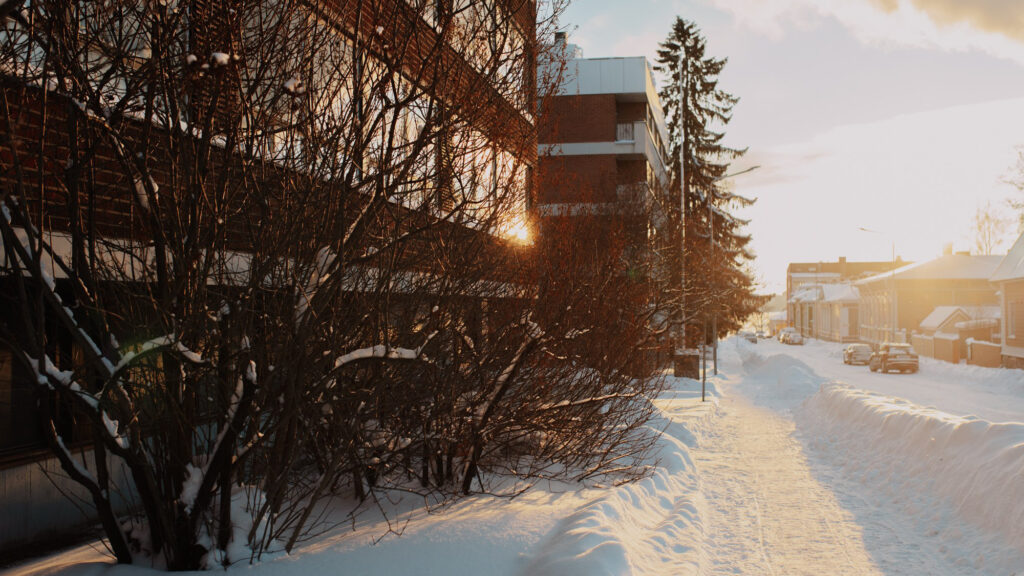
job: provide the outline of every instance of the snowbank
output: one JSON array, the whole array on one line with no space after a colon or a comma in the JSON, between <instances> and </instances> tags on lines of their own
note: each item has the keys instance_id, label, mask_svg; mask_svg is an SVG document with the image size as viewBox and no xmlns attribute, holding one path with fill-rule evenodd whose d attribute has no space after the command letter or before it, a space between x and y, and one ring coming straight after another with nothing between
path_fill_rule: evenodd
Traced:
<instances>
[{"instance_id":1,"label":"snowbank","mask_svg":"<svg viewBox=\"0 0 1024 576\"><path fill-rule=\"evenodd\" d=\"M819 453L835 456L846 476L878 489L904 508L903 513L932 524L935 535L952 543L959 541L958 549L975 555L969 562L993 569L1024 551L1024 423L992 423L971 416L960 417L842 384L827 384L806 402L796 414L797 423L810 446ZM964 534L938 507L950 511L983 532L1001 539L1002 543L989 558L982 557L975 546L965 545Z\"/></svg>"},{"instance_id":2,"label":"snowbank","mask_svg":"<svg viewBox=\"0 0 1024 576\"><path fill-rule=\"evenodd\" d=\"M761 355L752 344L741 342L738 350L747 374L735 387L755 403L779 411L790 411L817 392L826 380L817 374L812 368L802 361L786 354L778 354L766 357Z\"/></svg>"},{"instance_id":3,"label":"snowbank","mask_svg":"<svg viewBox=\"0 0 1024 576\"><path fill-rule=\"evenodd\" d=\"M580 576L652 574L676 575L697 573L701 562L703 535L700 512L703 507L698 475L690 455L690 448L696 444L695 432L708 423L718 405L713 401L701 403L699 381L675 378L669 390L654 402L661 414L649 424L656 430L662 430L655 456L656 466L651 476L638 482L617 487L563 519L555 530L545 538L546 543L523 573L538 576ZM713 393L714 387L710 381L707 388Z\"/></svg>"}]
</instances>

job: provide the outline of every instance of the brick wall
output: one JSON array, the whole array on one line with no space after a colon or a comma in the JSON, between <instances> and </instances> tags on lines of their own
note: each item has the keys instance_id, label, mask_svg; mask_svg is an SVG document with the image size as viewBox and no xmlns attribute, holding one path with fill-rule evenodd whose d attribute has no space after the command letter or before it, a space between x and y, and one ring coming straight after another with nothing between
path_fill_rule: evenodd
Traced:
<instances>
[{"instance_id":1,"label":"brick wall","mask_svg":"<svg viewBox=\"0 0 1024 576\"><path fill-rule=\"evenodd\" d=\"M617 122L621 123L642 121L646 119L646 112L647 104L644 102L621 102L617 104Z\"/></svg>"},{"instance_id":2,"label":"brick wall","mask_svg":"<svg viewBox=\"0 0 1024 576\"><path fill-rule=\"evenodd\" d=\"M610 142L615 141L616 131L616 105L614 95L608 94L598 95L578 95L554 97L545 102L542 116L546 119L539 127L539 141L543 144L557 143Z\"/></svg>"},{"instance_id":3,"label":"brick wall","mask_svg":"<svg viewBox=\"0 0 1024 576\"><path fill-rule=\"evenodd\" d=\"M582 155L578 156L554 156L540 158L539 183L538 198L540 203L611 202L616 199L616 158L611 155Z\"/></svg>"}]
</instances>

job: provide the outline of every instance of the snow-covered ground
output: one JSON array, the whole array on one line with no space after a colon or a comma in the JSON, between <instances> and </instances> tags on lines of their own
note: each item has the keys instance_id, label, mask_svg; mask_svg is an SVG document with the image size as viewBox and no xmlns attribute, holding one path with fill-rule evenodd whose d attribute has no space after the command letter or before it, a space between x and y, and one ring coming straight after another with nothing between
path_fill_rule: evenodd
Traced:
<instances>
[{"instance_id":1,"label":"snow-covered ground","mask_svg":"<svg viewBox=\"0 0 1024 576\"><path fill-rule=\"evenodd\" d=\"M841 364L840 346L812 341L803 347L788 347L768 340L756 345L731 339L721 347L721 376L709 378L710 402L701 403L699 382L679 378L655 403L660 412L651 426L663 431L650 477L633 484L584 490L564 485L542 485L512 500L477 496L430 515L415 502L387 503L391 524L401 535L390 534L381 516L370 511L359 519L356 531L343 527L316 539L291 556L266 559L255 567L237 567L249 573L304 576L328 572L347 575L412 574L480 575L773 574L1024 574L1024 372L944 365L924 359L919 375L878 374ZM10 574L135 575L151 571L137 567L113 567L97 552L84 547L10 569Z\"/></svg>"}]
</instances>

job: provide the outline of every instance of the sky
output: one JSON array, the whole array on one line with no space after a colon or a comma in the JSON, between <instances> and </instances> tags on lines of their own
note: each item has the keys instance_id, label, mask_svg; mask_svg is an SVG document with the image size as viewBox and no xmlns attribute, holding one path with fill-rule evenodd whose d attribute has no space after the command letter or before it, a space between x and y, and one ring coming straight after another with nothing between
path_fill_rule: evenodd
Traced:
<instances>
[{"instance_id":1,"label":"sky","mask_svg":"<svg viewBox=\"0 0 1024 576\"><path fill-rule=\"evenodd\" d=\"M737 214L751 220L755 273L765 292L784 291L786 266L791 262L890 259L893 251L905 260L920 261L938 257L948 242L958 251L973 248L972 226L977 209L989 206L1008 219L1013 216L1005 199L1020 194L1004 180L1013 176L1019 146L1024 148L1024 0L573 0L559 21L588 58L645 55L651 62L676 15L696 22L705 34L710 55L728 58L719 86L741 98L727 131L726 143L750 151L734 163L735 171L757 165L759 169L732 179L737 192L757 199L756 205ZM1016 223L1008 227L998 252L1005 253L1017 235Z\"/></svg>"}]
</instances>

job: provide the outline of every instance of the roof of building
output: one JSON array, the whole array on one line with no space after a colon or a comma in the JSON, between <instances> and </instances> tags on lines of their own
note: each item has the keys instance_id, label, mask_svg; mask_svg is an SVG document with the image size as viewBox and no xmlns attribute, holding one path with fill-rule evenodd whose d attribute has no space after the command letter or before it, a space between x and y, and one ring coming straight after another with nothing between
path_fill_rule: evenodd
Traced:
<instances>
[{"instance_id":1,"label":"roof of building","mask_svg":"<svg viewBox=\"0 0 1024 576\"><path fill-rule=\"evenodd\" d=\"M925 331L935 331L957 314L961 314L966 317L968 313L958 306L938 306L919 323L919 328Z\"/></svg>"},{"instance_id":2,"label":"roof of building","mask_svg":"<svg viewBox=\"0 0 1024 576\"><path fill-rule=\"evenodd\" d=\"M1023 232L999 264L992 276L990 277L990 281L995 282L1000 282L1009 280L1024 279L1024 234Z\"/></svg>"},{"instance_id":3,"label":"roof of building","mask_svg":"<svg viewBox=\"0 0 1024 576\"><path fill-rule=\"evenodd\" d=\"M819 300L819 285L811 285L809 286L802 287L794 292L789 298L789 302L796 303L810 302Z\"/></svg>"},{"instance_id":4,"label":"roof of building","mask_svg":"<svg viewBox=\"0 0 1024 576\"><path fill-rule=\"evenodd\" d=\"M958 324L969 321L1000 319L1001 311L999 306L938 306L920 322L919 328L925 331L936 331L940 329L958 314L967 319L954 323Z\"/></svg>"},{"instance_id":5,"label":"roof of building","mask_svg":"<svg viewBox=\"0 0 1024 576\"><path fill-rule=\"evenodd\" d=\"M826 283L822 284L817 284L801 287L795 291L789 301L793 303L800 303L821 301L826 302L851 302L859 300L859 291L855 287L848 283Z\"/></svg>"},{"instance_id":6,"label":"roof of building","mask_svg":"<svg viewBox=\"0 0 1024 576\"><path fill-rule=\"evenodd\" d=\"M821 287L823 294L823 300L827 302L847 302L859 300L859 292L857 288L848 283L841 283L839 284L823 284Z\"/></svg>"},{"instance_id":7,"label":"roof of building","mask_svg":"<svg viewBox=\"0 0 1024 576\"><path fill-rule=\"evenodd\" d=\"M857 286L888 280L894 277L900 280L988 280L996 269L1003 257L999 256L959 254L950 254L928 261L906 265L890 272L881 273L856 282Z\"/></svg>"}]
</instances>

